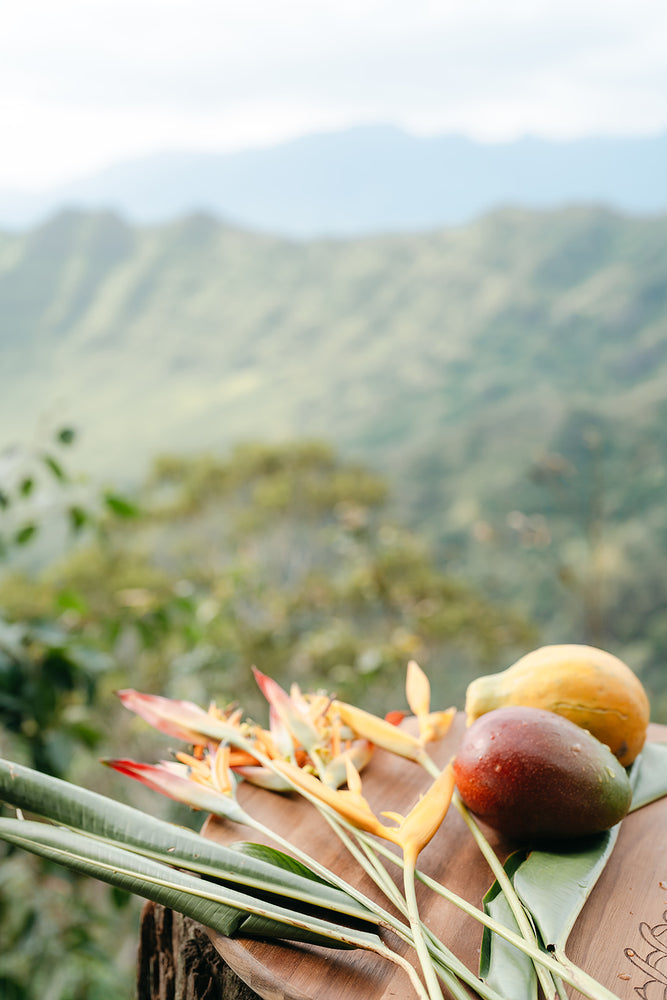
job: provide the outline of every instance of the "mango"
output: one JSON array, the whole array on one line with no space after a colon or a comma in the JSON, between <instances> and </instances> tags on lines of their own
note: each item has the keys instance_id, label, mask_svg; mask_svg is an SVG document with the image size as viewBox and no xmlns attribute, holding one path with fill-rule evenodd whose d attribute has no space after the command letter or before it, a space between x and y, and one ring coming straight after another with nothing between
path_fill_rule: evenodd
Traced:
<instances>
[{"instance_id":1,"label":"mango","mask_svg":"<svg viewBox=\"0 0 667 1000\"><path fill-rule=\"evenodd\" d=\"M565 841L600 833L618 823L629 810L632 793L627 773L607 746L569 720L553 712L524 706L510 706L491 711L481 716L466 729L453 762L453 770L460 797L468 809L488 825L509 838L527 845Z\"/></svg>"}]
</instances>

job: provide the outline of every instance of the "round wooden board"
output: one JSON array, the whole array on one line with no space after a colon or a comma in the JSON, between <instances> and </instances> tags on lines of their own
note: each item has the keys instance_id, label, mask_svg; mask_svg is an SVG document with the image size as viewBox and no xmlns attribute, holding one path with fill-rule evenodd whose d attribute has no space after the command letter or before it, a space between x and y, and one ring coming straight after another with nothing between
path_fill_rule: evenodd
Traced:
<instances>
[{"instance_id":1,"label":"round wooden board","mask_svg":"<svg viewBox=\"0 0 667 1000\"><path fill-rule=\"evenodd\" d=\"M569 957L623 1000L636 1000L635 988L642 988L651 977L625 955L628 948L643 960L654 950L641 935L641 925L651 929L666 953L659 968L667 991L667 797L630 814L623 822L615 848L572 933L567 948ZM308 945L279 944L240 938L230 939L210 931L212 943L232 969L264 1000L391 1000L415 995L406 974L393 964L365 951L336 951ZM245 785L240 787L248 811L368 894L381 898L376 887L361 871L314 808L296 796L283 797ZM494 879L456 809L450 809L443 825L420 857L419 868L478 906ZM431 782L427 774L416 765L377 750L363 774L364 794L375 809L406 813ZM478 970L482 925L419 884L417 891L422 918L472 971ZM203 831L209 838L227 844L242 840L259 841L260 837L252 830L209 817ZM454 753L465 724L460 712L447 738L430 747L431 755L443 766ZM648 737L655 742L667 742L667 727L652 725ZM512 849L489 830L484 830L503 858ZM387 941L403 955L410 951L402 942L388 936Z\"/></svg>"}]
</instances>

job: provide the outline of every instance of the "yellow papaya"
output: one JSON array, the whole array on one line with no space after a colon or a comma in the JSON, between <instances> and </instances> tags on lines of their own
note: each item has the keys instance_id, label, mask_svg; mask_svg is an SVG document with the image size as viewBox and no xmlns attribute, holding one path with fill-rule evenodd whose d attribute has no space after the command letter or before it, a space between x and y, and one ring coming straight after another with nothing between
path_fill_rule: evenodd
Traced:
<instances>
[{"instance_id":1,"label":"yellow papaya","mask_svg":"<svg viewBox=\"0 0 667 1000\"><path fill-rule=\"evenodd\" d=\"M544 646L529 653L501 673L479 677L468 686L465 706L468 725L487 712L504 706L526 706L544 709L561 715L587 730L601 742L607 745L623 766L628 766L637 756L643 747L650 716L649 701L645 690L638 678L624 662L609 652L588 645L566 644Z\"/></svg>"}]
</instances>

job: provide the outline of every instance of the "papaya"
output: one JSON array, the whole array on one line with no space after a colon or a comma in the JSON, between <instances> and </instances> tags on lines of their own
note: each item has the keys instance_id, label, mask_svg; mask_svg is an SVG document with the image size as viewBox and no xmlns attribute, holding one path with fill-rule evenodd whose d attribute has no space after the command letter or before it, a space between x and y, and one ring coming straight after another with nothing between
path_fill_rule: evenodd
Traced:
<instances>
[{"instance_id":1,"label":"papaya","mask_svg":"<svg viewBox=\"0 0 667 1000\"><path fill-rule=\"evenodd\" d=\"M465 711L469 725L482 715L497 708L514 705L540 708L563 716L589 732L608 747L625 768L632 763L644 745L650 717L649 699L639 679L623 661L609 652L588 645L566 644L544 646L527 654L503 672L480 677L471 682L466 691Z\"/></svg>"},{"instance_id":2,"label":"papaya","mask_svg":"<svg viewBox=\"0 0 667 1000\"><path fill-rule=\"evenodd\" d=\"M452 765L457 788L464 804L484 822L512 840L528 845L569 841L599 833L615 825L628 812L632 795L629 779L624 768L608 748L589 733L567 719L554 713L530 707L511 706L487 712L465 730Z\"/></svg>"}]
</instances>

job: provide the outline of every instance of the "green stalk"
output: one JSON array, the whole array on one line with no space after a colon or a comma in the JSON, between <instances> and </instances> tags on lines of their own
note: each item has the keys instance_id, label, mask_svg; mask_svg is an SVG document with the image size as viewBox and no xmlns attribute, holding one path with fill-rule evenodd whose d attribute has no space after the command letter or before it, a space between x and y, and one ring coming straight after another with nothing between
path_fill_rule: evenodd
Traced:
<instances>
[{"instance_id":1,"label":"green stalk","mask_svg":"<svg viewBox=\"0 0 667 1000\"><path fill-rule=\"evenodd\" d=\"M429 994L425 991L424 986L419 978L415 969L409 961L385 945L381 943L367 948L402 968L408 976L419 999L420 1000L431 1000Z\"/></svg>"},{"instance_id":2,"label":"green stalk","mask_svg":"<svg viewBox=\"0 0 667 1000\"><path fill-rule=\"evenodd\" d=\"M537 943L537 938L533 925L530 921L511 881L498 857L456 791L453 797L453 802L474 838L502 890L524 938L529 941ZM555 999L556 987L552 975L540 964L533 962L537 976L545 996L549 1000Z\"/></svg>"},{"instance_id":3,"label":"green stalk","mask_svg":"<svg viewBox=\"0 0 667 1000\"><path fill-rule=\"evenodd\" d=\"M617 996L578 967L569 962L564 966L547 952L543 951L535 944L518 935L466 900L417 869L415 873L417 879L457 907L526 954L532 959L546 967L551 973L565 981L591 1000L620 1000ZM375 846L378 851L398 865L402 866L402 859L379 842Z\"/></svg>"},{"instance_id":4,"label":"green stalk","mask_svg":"<svg viewBox=\"0 0 667 1000\"><path fill-rule=\"evenodd\" d=\"M339 816L327 815L327 807L320 803L316 804L323 816L336 832L350 852L401 913L408 915L406 900L377 858L378 851L400 864L399 857L389 848L383 849L367 835L362 833ZM456 1000L469 1000L469 993L461 987L459 980L467 984L485 1000L505 1000L502 996L472 973L426 926L422 924L431 956L438 966L441 977ZM390 929L414 948L414 940L407 927L387 913ZM350 835L354 834L365 853L366 859L359 856L359 852ZM368 869L366 858L373 869Z\"/></svg>"},{"instance_id":5,"label":"green stalk","mask_svg":"<svg viewBox=\"0 0 667 1000\"><path fill-rule=\"evenodd\" d=\"M415 889L415 858L410 854L404 854L404 887L407 912L413 935L414 944L429 992L429 1000L444 1000L432 959L427 946L423 928L419 915Z\"/></svg>"}]
</instances>

